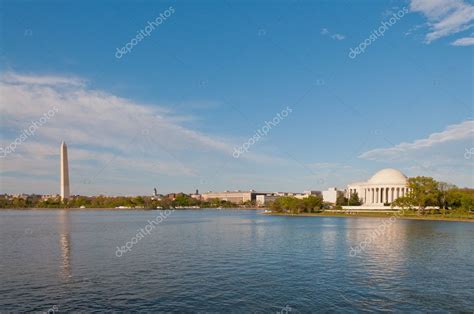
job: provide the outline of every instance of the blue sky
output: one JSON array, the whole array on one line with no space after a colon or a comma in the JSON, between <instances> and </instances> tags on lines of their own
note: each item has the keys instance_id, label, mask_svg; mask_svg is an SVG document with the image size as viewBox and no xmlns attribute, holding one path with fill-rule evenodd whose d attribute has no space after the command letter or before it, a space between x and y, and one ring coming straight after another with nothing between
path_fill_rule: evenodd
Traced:
<instances>
[{"instance_id":1,"label":"blue sky","mask_svg":"<svg viewBox=\"0 0 474 314\"><path fill-rule=\"evenodd\" d=\"M149 194L155 185L161 192L202 190L249 189L268 191L298 191L336 186L343 188L349 182L366 180L377 170L388 167L397 168L409 176L426 175L462 186L474 187L473 156L469 152L474 145L473 83L474 3L466 0L358 1L162 1L116 2L2 1L0 29L1 108L1 193L58 193L59 145L62 139L69 144L72 194ZM232 156L233 149L242 145L288 105L293 111L237 159ZM141 30L171 7L167 17L120 59L115 56L117 49L127 45ZM401 16L354 59L348 54L397 13ZM19 141L13 151L5 151L30 125L55 106L58 110L31 135Z\"/></svg>"}]
</instances>

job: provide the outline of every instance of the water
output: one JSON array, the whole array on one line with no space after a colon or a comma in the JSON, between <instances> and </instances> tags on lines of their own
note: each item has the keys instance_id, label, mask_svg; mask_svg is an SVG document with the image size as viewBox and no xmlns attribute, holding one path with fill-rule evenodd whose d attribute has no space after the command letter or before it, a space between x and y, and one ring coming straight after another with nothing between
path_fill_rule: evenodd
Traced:
<instances>
[{"instance_id":1,"label":"water","mask_svg":"<svg viewBox=\"0 0 474 314\"><path fill-rule=\"evenodd\" d=\"M266 216L250 210L176 210L120 257L116 256L117 248L124 245L162 211L54 210L0 211L0 311L98 311L253 312L335 312L374 311L420 312L474 311L474 223L397 220L383 231L356 256L351 256L351 250L383 223L385 219L367 218L296 217Z\"/></svg>"}]
</instances>

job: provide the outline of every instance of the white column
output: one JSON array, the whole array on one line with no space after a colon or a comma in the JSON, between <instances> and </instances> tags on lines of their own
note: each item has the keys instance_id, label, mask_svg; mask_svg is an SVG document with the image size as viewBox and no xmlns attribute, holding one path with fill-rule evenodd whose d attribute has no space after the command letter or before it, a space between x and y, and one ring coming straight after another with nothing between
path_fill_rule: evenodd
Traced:
<instances>
[{"instance_id":1,"label":"white column","mask_svg":"<svg viewBox=\"0 0 474 314\"><path fill-rule=\"evenodd\" d=\"M60 170L61 176L60 183L60 190L61 200L68 199L70 196L69 176L68 163L68 159L67 146L64 140L61 144L60 151L60 166L61 164Z\"/></svg>"}]
</instances>

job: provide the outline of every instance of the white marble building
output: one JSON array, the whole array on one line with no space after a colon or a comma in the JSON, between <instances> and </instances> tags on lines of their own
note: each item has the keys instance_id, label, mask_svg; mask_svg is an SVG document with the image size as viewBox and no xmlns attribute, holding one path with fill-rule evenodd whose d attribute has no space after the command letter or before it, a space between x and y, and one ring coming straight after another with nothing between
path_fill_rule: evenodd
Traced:
<instances>
[{"instance_id":1,"label":"white marble building","mask_svg":"<svg viewBox=\"0 0 474 314\"><path fill-rule=\"evenodd\" d=\"M343 194L343 192L338 190L336 187L332 187L322 192L323 200L325 202L336 204L337 200L337 197L341 194Z\"/></svg>"},{"instance_id":2,"label":"white marble building","mask_svg":"<svg viewBox=\"0 0 474 314\"><path fill-rule=\"evenodd\" d=\"M405 196L408 192L407 181L407 177L401 172L399 170L387 168L379 171L366 182L360 182L349 184L346 191L346 197L350 198L351 194L356 192L364 205L381 205L392 202L399 197Z\"/></svg>"}]
</instances>

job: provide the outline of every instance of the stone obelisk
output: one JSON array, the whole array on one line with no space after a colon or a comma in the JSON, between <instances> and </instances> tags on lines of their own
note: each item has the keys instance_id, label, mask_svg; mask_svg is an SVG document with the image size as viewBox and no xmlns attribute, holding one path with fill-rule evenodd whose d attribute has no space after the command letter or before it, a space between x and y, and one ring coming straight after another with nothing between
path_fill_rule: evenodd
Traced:
<instances>
[{"instance_id":1,"label":"stone obelisk","mask_svg":"<svg viewBox=\"0 0 474 314\"><path fill-rule=\"evenodd\" d=\"M68 199L70 195L69 177L68 162L67 146L64 140L61 144L60 152L61 158L61 200Z\"/></svg>"}]
</instances>

